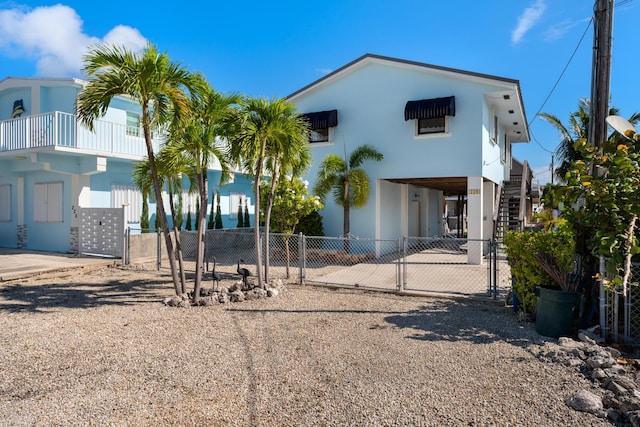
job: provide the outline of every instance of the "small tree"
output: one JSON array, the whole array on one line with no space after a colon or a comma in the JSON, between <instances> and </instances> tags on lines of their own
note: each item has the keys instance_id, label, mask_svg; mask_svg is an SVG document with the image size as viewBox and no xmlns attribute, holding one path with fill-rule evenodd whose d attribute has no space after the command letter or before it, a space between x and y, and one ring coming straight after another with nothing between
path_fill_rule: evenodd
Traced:
<instances>
[{"instance_id":1,"label":"small tree","mask_svg":"<svg viewBox=\"0 0 640 427\"><path fill-rule=\"evenodd\" d=\"M216 208L215 225L215 229L223 229L223 225L222 218L220 203L220 196L219 192L217 193L216 194Z\"/></svg>"},{"instance_id":2,"label":"small tree","mask_svg":"<svg viewBox=\"0 0 640 427\"><path fill-rule=\"evenodd\" d=\"M243 225L245 228L249 228L250 226L250 217L248 207L248 202L245 202L244 211L244 216Z\"/></svg>"},{"instance_id":3,"label":"small tree","mask_svg":"<svg viewBox=\"0 0 640 427\"><path fill-rule=\"evenodd\" d=\"M210 212L207 225L207 229L213 229L214 227L215 222L214 217L215 216L214 211L214 204L215 206L214 200L212 200L211 205Z\"/></svg>"},{"instance_id":4,"label":"small tree","mask_svg":"<svg viewBox=\"0 0 640 427\"><path fill-rule=\"evenodd\" d=\"M316 212L323 207L318 197L309 195L307 185L300 178L282 177L279 181L274 195L271 220L271 225L276 232L285 234L286 278L290 277L289 269L290 263L290 247L289 242L291 235L295 232L300 219L314 211ZM264 183L260 186L260 190L265 197L261 197L262 203L266 205L267 201L266 195L270 192L270 184Z\"/></svg>"},{"instance_id":5,"label":"small tree","mask_svg":"<svg viewBox=\"0 0 640 427\"><path fill-rule=\"evenodd\" d=\"M186 224L185 228L187 231L191 231L192 229L192 225L191 210L191 206L189 206L189 209L187 213Z\"/></svg>"},{"instance_id":6,"label":"small tree","mask_svg":"<svg viewBox=\"0 0 640 427\"><path fill-rule=\"evenodd\" d=\"M371 145L366 144L356 148L347 159L346 154L344 159L338 155L333 153L327 155L321 163L318 172L318 180L314 188L314 192L324 204L326 196L331 192L335 203L343 207L343 234L345 238L345 251L349 252L350 220L350 209L365 206L368 200L370 181L368 176L361 166L366 160L372 160L379 161L383 160L383 154Z\"/></svg>"},{"instance_id":7,"label":"small tree","mask_svg":"<svg viewBox=\"0 0 640 427\"><path fill-rule=\"evenodd\" d=\"M140 221L141 232L148 232L150 227L149 218L148 200L148 196L144 191L142 194L142 211Z\"/></svg>"},{"instance_id":8,"label":"small tree","mask_svg":"<svg viewBox=\"0 0 640 427\"><path fill-rule=\"evenodd\" d=\"M240 198L239 201L238 209L237 214L237 228L243 228L244 226L243 215L242 202L242 198Z\"/></svg>"}]
</instances>

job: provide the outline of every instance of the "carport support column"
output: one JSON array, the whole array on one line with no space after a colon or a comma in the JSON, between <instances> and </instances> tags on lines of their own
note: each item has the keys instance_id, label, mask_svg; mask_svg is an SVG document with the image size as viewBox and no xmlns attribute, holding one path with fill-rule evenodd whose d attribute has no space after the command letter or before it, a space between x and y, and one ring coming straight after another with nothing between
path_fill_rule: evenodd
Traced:
<instances>
[{"instance_id":1,"label":"carport support column","mask_svg":"<svg viewBox=\"0 0 640 427\"><path fill-rule=\"evenodd\" d=\"M476 177L468 177L467 186L467 212L468 240L468 264L473 264L477 265L482 264L483 238L483 179L480 175Z\"/></svg>"},{"instance_id":2,"label":"carport support column","mask_svg":"<svg viewBox=\"0 0 640 427\"><path fill-rule=\"evenodd\" d=\"M90 206L90 177L85 175L71 175L71 202L72 204L70 236L70 252L77 254L80 249L79 243L80 221L78 208Z\"/></svg>"}]
</instances>

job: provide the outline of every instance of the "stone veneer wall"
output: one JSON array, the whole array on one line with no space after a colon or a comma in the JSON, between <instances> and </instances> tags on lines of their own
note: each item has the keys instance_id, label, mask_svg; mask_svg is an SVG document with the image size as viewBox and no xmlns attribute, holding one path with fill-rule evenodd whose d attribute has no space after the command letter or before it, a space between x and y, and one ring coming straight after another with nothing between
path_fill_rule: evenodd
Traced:
<instances>
[{"instance_id":1,"label":"stone veneer wall","mask_svg":"<svg viewBox=\"0 0 640 427\"><path fill-rule=\"evenodd\" d=\"M78 254L79 252L79 227L73 227L73 225L70 229L70 252L74 254Z\"/></svg>"},{"instance_id":2,"label":"stone veneer wall","mask_svg":"<svg viewBox=\"0 0 640 427\"><path fill-rule=\"evenodd\" d=\"M27 247L28 226L25 224L21 225L17 225L17 248L20 249Z\"/></svg>"}]
</instances>

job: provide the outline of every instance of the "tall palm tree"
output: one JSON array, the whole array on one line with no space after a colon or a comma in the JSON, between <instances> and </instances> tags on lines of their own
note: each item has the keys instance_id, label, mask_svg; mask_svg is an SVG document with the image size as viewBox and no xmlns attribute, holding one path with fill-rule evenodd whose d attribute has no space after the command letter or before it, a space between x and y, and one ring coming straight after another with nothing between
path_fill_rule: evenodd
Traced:
<instances>
[{"instance_id":1,"label":"tall palm tree","mask_svg":"<svg viewBox=\"0 0 640 427\"><path fill-rule=\"evenodd\" d=\"M260 194L259 190L265 167L265 163L269 161L273 173L272 182L276 183L284 165L288 168L296 161L284 160L286 155L292 156L307 134L306 123L295 111L294 106L283 99L246 98L242 103L242 107L239 132L231 139L231 157L253 176L253 192L255 196L254 211L254 232L256 251L256 265L258 281L258 286L263 287L262 266L262 259L259 224ZM268 220L265 225L268 234ZM270 214L270 206L266 209Z\"/></svg>"},{"instance_id":2,"label":"tall palm tree","mask_svg":"<svg viewBox=\"0 0 640 427\"><path fill-rule=\"evenodd\" d=\"M189 193L193 192L196 186L195 177L193 173L193 168L187 163L187 159L181 155L176 158L174 154L168 151L165 144L156 156L156 164L160 186L164 188L166 182L166 186L169 198L169 205L173 222L173 229L180 281L181 293L186 293L186 278L184 266L180 235L180 229L181 221L176 221L179 217L174 199L175 194L179 194L179 200L180 202L183 190L182 181L182 176L186 176L189 180ZM133 173L133 180L136 186L145 194L149 194L152 190L152 180L148 158L146 158L135 166ZM179 209L183 207L179 202Z\"/></svg>"},{"instance_id":3,"label":"tall palm tree","mask_svg":"<svg viewBox=\"0 0 640 427\"><path fill-rule=\"evenodd\" d=\"M574 147L575 142L580 139L588 139L590 120L590 101L585 98L581 98L578 105L578 110L570 114L568 126L565 126L558 117L549 113L540 113L539 116L544 120L548 122L558 130L560 134L561 140L555 152L557 156L558 166L554 172L556 176L561 182L565 181L566 174L570 171L572 163L578 160L584 160L577 150ZM640 119L640 114L635 112L628 121L634 124ZM611 107L608 113L611 115L618 114L619 108Z\"/></svg>"},{"instance_id":4,"label":"tall palm tree","mask_svg":"<svg viewBox=\"0 0 640 427\"><path fill-rule=\"evenodd\" d=\"M334 153L327 155L321 163L318 172L318 180L314 187L314 192L324 204L327 194L332 191L334 202L338 205L343 207L343 236L348 239L350 232L350 208L357 208L365 206L368 200L370 182L368 175L360 166L367 160L383 161L383 154L371 145L366 144L356 148L347 159L341 157ZM345 250L348 250L348 244L345 240Z\"/></svg>"},{"instance_id":5,"label":"tall palm tree","mask_svg":"<svg viewBox=\"0 0 640 427\"><path fill-rule=\"evenodd\" d=\"M238 103L240 99L238 95L224 95L217 92L210 86L202 76L198 76L197 90L192 95L188 103L188 114L179 121L173 124L170 132L169 143L166 148L170 158L178 159L185 156L193 166L196 180L200 207L197 222L196 272L193 299L194 304L198 304L201 285L205 250L204 238L206 229L206 216L208 201L208 178L207 173L210 165L215 161L219 163L222 172L220 184L224 184L230 178L230 170L228 165L225 138L229 136L235 128L235 110L234 105Z\"/></svg>"},{"instance_id":6,"label":"tall palm tree","mask_svg":"<svg viewBox=\"0 0 640 427\"><path fill-rule=\"evenodd\" d=\"M171 114L181 116L186 109L188 97L186 92L193 88L193 78L191 73L179 64L171 61L166 53L159 53L154 45L149 44L139 55L123 47L102 45L95 46L83 58L83 72L89 77L90 81L79 94L77 100L77 112L80 122L92 130L94 121L105 115L113 98L119 95L129 96L138 102L141 108L141 120L153 186L170 265L175 292L180 294L181 288L176 265L173 244L162 199L162 188L159 182L152 142L151 132L169 121Z\"/></svg>"},{"instance_id":7,"label":"tall palm tree","mask_svg":"<svg viewBox=\"0 0 640 427\"><path fill-rule=\"evenodd\" d=\"M287 103L280 113L282 131L280 137L273 139L272 143L268 145L267 159L265 166L270 175L270 187L266 203L265 216L265 234L267 242L265 246L265 260L264 273L265 281L269 281L270 247L268 243L271 220L271 216L277 185L283 175L299 177L311 166L312 157L308 141L309 130L308 123L304 117L297 113L293 104Z\"/></svg>"}]
</instances>

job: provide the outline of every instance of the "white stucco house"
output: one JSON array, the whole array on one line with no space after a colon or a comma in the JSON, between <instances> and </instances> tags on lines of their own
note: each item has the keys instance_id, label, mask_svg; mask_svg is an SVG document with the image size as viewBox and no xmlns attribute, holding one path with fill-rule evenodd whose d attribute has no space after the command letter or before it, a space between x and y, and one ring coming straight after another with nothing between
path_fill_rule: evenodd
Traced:
<instances>
[{"instance_id":1,"label":"white stucco house","mask_svg":"<svg viewBox=\"0 0 640 427\"><path fill-rule=\"evenodd\" d=\"M95 123L95 131L91 132L77 121L75 114L76 97L86 82L76 79L32 78L7 78L0 80L0 246L4 247L76 253L82 251L83 239L93 252L109 251L108 245L117 245L123 229L127 227L139 228L142 209L142 195L133 184L132 173L134 166L147 155L140 123L140 107L128 97L115 97L105 116ZM224 228L235 227L238 201L251 199L251 180L238 172L233 182L218 189L220 173L213 165L209 171L209 202L213 201L213 191L220 191ZM195 215L195 195L185 194L183 204L184 217L190 211ZM116 224L106 209L121 209L124 205L122 224ZM106 242L106 228L117 229L112 242ZM149 212L152 227L155 213L155 203L150 199ZM153 143L157 152L162 141L161 134L156 134ZM82 215L88 209L96 209L83 224Z\"/></svg>"},{"instance_id":2,"label":"white stucco house","mask_svg":"<svg viewBox=\"0 0 640 427\"><path fill-rule=\"evenodd\" d=\"M529 134L519 81L512 79L370 54L366 54L288 96L300 113L307 115L312 128L311 143L314 165L305 177L313 188L320 163L329 152L343 156L361 144L371 144L384 154L384 160L366 162L363 166L372 181L369 203L363 208L351 210L351 233L356 236L383 239L395 239L402 236L426 237L443 235L445 228L444 214L445 198L459 195L465 198L469 244L468 263L482 263L485 247L480 241L492 238L502 185L509 180L512 161L512 144L529 142ZM329 199L322 213L326 235L342 235L342 210Z\"/></svg>"}]
</instances>

